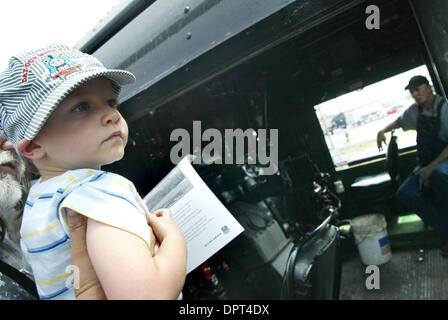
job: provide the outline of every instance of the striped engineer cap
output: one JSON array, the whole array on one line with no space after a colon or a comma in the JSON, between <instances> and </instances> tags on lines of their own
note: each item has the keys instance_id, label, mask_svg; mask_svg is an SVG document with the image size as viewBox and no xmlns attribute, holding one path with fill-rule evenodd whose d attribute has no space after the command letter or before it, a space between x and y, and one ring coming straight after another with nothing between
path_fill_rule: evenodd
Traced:
<instances>
[{"instance_id":1,"label":"striped engineer cap","mask_svg":"<svg viewBox=\"0 0 448 320\"><path fill-rule=\"evenodd\" d=\"M135 81L134 75L128 71L112 69L108 69L96 58L80 51L61 44L54 44L47 47L22 53L10 58L7 69L0 74L0 135L9 140L16 146L21 139L33 140L51 114L67 95L83 83L94 78L107 77L115 84L116 90L123 85L129 84Z\"/></svg>"}]
</instances>

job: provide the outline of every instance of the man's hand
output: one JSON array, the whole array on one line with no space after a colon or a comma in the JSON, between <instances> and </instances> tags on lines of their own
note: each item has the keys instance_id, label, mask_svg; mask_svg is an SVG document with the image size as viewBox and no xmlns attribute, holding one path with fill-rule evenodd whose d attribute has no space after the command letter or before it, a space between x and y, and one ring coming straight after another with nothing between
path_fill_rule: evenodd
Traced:
<instances>
[{"instance_id":1,"label":"man's hand","mask_svg":"<svg viewBox=\"0 0 448 320\"><path fill-rule=\"evenodd\" d=\"M381 151L383 150L382 145L383 143L387 145L385 135L383 130L380 130L377 135L377 144L379 151Z\"/></svg>"},{"instance_id":2,"label":"man's hand","mask_svg":"<svg viewBox=\"0 0 448 320\"><path fill-rule=\"evenodd\" d=\"M75 283L75 293L77 300L102 300L106 299L104 292L91 263L87 252L86 239L87 217L77 213L67 208L67 215L71 244L71 249L72 265L79 267L79 279L75 279L75 281L79 280L79 283Z\"/></svg>"},{"instance_id":3,"label":"man's hand","mask_svg":"<svg viewBox=\"0 0 448 320\"><path fill-rule=\"evenodd\" d=\"M14 149L14 147L12 143L4 137L0 136L0 149L5 150L3 151L10 150Z\"/></svg>"},{"instance_id":4,"label":"man's hand","mask_svg":"<svg viewBox=\"0 0 448 320\"><path fill-rule=\"evenodd\" d=\"M431 164L424 167L419 171L414 174L418 176L419 176L419 188L421 192L423 189L428 187L428 180L431 173L433 169L433 167Z\"/></svg>"}]
</instances>

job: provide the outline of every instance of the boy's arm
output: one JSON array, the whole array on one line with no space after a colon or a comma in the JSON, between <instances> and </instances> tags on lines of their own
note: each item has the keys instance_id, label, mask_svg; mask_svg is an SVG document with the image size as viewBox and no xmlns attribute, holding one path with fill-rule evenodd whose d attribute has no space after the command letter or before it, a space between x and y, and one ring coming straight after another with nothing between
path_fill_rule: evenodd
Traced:
<instances>
[{"instance_id":1,"label":"boy's arm","mask_svg":"<svg viewBox=\"0 0 448 320\"><path fill-rule=\"evenodd\" d=\"M88 254L93 267L102 285L105 294L108 299L176 299L181 291L185 280L186 270L186 248L182 234L174 229L169 230L160 242L160 246L157 254L153 256L145 242L140 238L126 231L100 223L88 218L86 239Z\"/></svg>"}]
</instances>

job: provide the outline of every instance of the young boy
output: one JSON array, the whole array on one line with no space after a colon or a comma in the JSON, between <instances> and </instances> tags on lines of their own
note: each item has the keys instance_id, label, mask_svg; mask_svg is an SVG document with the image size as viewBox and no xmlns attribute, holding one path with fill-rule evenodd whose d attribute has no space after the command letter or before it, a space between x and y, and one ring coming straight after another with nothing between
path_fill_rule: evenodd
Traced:
<instances>
[{"instance_id":1,"label":"young boy","mask_svg":"<svg viewBox=\"0 0 448 320\"><path fill-rule=\"evenodd\" d=\"M33 161L42 176L30 190L24 211L21 229L21 245L24 256L30 265L41 299L76 299L76 294L72 282L76 286L83 277L97 278L107 299L176 299L181 291L186 277L186 247L183 236L171 217L169 210L165 209L149 214L143 202L130 181L118 175L101 171L101 166L119 160L123 157L128 135L128 126L116 107L120 86L134 82L134 76L128 71L107 69L94 57L62 45L53 45L48 47L23 53L11 58L8 67L0 76L0 134L12 142L18 152ZM79 242L72 243L69 221L73 217L87 217L87 227L84 238L88 252L79 251ZM73 249L85 256L78 266L72 265L71 253ZM154 233L160 244L157 251L154 247Z\"/></svg>"}]
</instances>

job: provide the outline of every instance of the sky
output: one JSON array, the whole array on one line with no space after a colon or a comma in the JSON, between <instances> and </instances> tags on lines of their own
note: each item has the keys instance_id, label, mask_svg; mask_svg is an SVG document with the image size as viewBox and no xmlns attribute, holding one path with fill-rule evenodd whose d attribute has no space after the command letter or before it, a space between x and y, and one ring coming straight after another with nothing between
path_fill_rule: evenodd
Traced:
<instances>
[{"instance_id":1,"label":"sky","mask_svg":"<svg viewBox=\"0 0 448 320\"><path fill-rule=\"evenodd\" d=\"M21 52L42 47L56 42L68 45L73 47L86 34L93 29L98 22L115 6L123 0L78 0L74 1L64 0L2 0L0 2L0 72L4 70L7 66L8 61L11 56Z\"/></svg>"}]
</instances>

